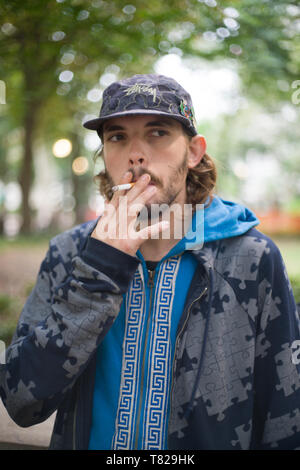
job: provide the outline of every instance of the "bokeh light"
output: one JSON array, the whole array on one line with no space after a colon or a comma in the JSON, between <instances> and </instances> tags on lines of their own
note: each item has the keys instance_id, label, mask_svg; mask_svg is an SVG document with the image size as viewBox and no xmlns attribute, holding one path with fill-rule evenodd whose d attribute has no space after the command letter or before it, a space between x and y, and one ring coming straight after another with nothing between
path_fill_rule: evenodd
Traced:
<instances>
[{"instance_id":1,"label":"bokeh light","mask_svg":"<svg viewBox=\"0 0 300 470\"><path fill-rule=\"evenodd\" d=\"M77 175L82 175L86 173L88 171L89 165L88 159L85 157L82 156L75 158L72 164L72 168L73 172Z\"/></svg>"},{"instance_id":2,"label":"bokeh light","mask_svg":"<svg viewBox=\"0 0 300 470\"><path fill-rule=\"evenodd\" d=\"M70 155L70 154L72 150L72 143L67 139L58 139L54 144L52 148L53 153L55 157L60 158L64 158Z\"/></svg>"}]
</instances>

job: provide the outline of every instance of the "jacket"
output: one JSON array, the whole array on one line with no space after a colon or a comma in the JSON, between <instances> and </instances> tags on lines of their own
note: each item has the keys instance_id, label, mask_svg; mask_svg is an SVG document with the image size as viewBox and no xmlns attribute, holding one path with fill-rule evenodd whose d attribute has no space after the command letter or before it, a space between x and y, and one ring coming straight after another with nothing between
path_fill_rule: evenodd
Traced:
<instances>
[{"instance_id":1,"label":"jacket","mask_svg":"<svg viewBox=\"0 0 300 470\"><path fill-rule=\"evenodd\" d=\"M205 243L201 249L192 251L198 263L189 291L177 331L175 352L172 371L171 406L168 428L168 449L294 449L300 446L300 385L298 365L292 362L293 343L299 339L299 321L291 288L279 250L269 238L253 228L243 235ZM102 256L108 245L88 237L96 224L93 220L57 236L50 243L48 253L42 264L36 284L21 314L15 335L7 351L6 364L0 368L0 394L9 414L18 425L26 427L42 422L57 410L50 449L88 449L97 348L118 315L122 299L137 268L139 260L110 247L110 257ZM95 262L90 253L95 253L102 262Z\"/></svg>"}]
</instances>

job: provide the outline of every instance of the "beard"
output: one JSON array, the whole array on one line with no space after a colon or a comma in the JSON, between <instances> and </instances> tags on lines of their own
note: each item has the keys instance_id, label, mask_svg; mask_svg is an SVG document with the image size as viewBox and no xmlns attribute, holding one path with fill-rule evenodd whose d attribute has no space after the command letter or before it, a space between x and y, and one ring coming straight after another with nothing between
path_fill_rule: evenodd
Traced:
<instances>
[{"instance_id":1,"label":"beard","mask_svg":"<svg viewBox=\"0 0 300 470\"><path fill-rule=\"evenodd\" d=\"M183 159L177 167L169 167L171 172L165 185L163 183L160 178L157 177L147 170L141 169L138 177L144 173L148 173L151 177L151 181L156 185L158 189L157 194L154 199L152 203L145 204L145 208L150 212L151 210L151 206L154 204L166 207L170 207L176 200L176 199L183 188L183 183L185 184L185 178L183 182L183 176L187 173L187 157L188 153L186 149L184 154Z\"/></svg>"},{"instance_id":2,"label":"beard","mask_svg":"<svg viewBox=\"0 0 300 470\"><path fill-rule=\"evenodd\" d=\"M146 173L150 175L151 179L151 183L155 184L158 189L156 198L153 202L146 204L139 214L138 217L138 223L145 223L146 219L150 223L160 220L163 213L171 207L182 190L185 185L186 178L182 178L187 175L188 171L187 160L188 162L188 149L186 148L181 162L175 167L169 167L171 170L167 183L164 185L162 180L147 169L142 167L137 169L130 168L126 171L132 172L132 180L136 180L144 174ZM98 176L100 180L100 192L104 194L107 199L110 201L113 195L111 188L118 183L114 182L109 172L105 168ZM152 210L154 206L159 210L154 211Z\"/></svg>"}]
</instances>

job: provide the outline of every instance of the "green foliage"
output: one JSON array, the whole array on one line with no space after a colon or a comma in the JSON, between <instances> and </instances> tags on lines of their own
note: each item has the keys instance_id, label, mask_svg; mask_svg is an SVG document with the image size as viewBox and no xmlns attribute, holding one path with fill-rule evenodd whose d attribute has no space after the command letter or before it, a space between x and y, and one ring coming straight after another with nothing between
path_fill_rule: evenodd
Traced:
<instances>
[{"instance_id":1,"label":"green foliage","mask_svg":"<svg viewBox=\"0 0 300 470\"><path fill-rule=\"evenodd\" d=\"M13 298L3 293L0 297L0 339L7 345L10 343L17 324L17 319L20 311L19 309L20 307L17 301Z\"/></svg>"},{"instance_id":2,"label":"green foliage","mask_svg":"<svg viewBox=\"0 0 300 470\"><path fill-rule=\"evenodd\" d=\"M287 111L293 115L291 120L285 118L285 107L281 101L274 101L272 108L267 109L264 101L260 104L249 100L233 114L218 117L214 120L213 125L203 130L208 142L208 153L216 159L218 168L218 189L225 198L241 198L245 204L260 212L276 206L282 210L300 214L299 202L300 198L299 179L300 158L299 145L299 126L300 108L290 104L286 105ZM252 184L253 193L243 191L246 184L255 179L261 181L263 175L263 186L259 188L262 195L258 198L255 192L256 186ZM268 163L278 170L278 175L272 177L263 173L264 164ZM235 171L235 162L243 162L246 169L246 176L238 177Z\"/></svg>"},{"instance_id":3,"label":"green foliage","mask_svg":"<svg viewBox=\"0 0 300 470\"><path fill-rule=\"evenodd\" d=\"M0 33L0 76L7 82L9 97L9 109L15 125L22 125L25 106L29 104L38 108L44 107L47 101L54 97L67 108L68 115L81 107L83 103L78 95L83 96L92 85L96 83L106 67L112 64L118 67L121 75L149 71L159 56L171 52L206 58L210 60L225 58L237 63L244 85L246 94L266 100L268 96L274 98L274 93L286 99L286 94L279 90L277 84L278 79L290 82L298 78L299 55L297 51L297 8L295 3L285 0L277 1L275 5L269 1L253 0L239 0L235 2L224 1L220 5L215 1L207 2L196 0L138 2L128 5L119 0L112 2L100 0L67 0L58 3L54 0L30 1L12 0L8 2L0 0L0 15L2 26ZM58 81L59 73L67 69L74 73L74 79L65 86ZM62 94L57 96L58 86Z\"/></svg>"},{"instance_id":4,"label":"green foliage","mask_svg":"<svg viewBox=\"0 0 300 470\"><path fill-rule=\"evenodd\" d=\"M6 316L11 313L13 301L12 300L8 295L1 295L0 298L0 316L2 317Z\"/></svg>"},{"instance_id":5,"label":"green foliage","mask_svg":"<svg viewBox=\"0 0 300 470\"><path fill-rule=\"evenodd\" d=\"M0 324L0 338L5 344L7 346L11 343L12 339L14 333L16 328L17 322L9 321L3 324Z\"/></svg>"},{"instance_id":6,"label":"green foliage","mask_svg":"<svg viewBox=\"0 0 300 470\"><path fill-rule=\"evenodd\" d=\"M110 1L100 0L30 0L0 0L0 79L5 81L7 90L7 106L0 108L0 162L1 179L5 181L19 180L23 190L23 203L28 197L28 186L34 177L31 156L35 139L40 138L46 146L63 134L73 141L73 135L82 136L82 117L99 109L97 104L89 102L86 97L89 90L95 88L102 90L104 86L100 79L108 73L118 76L149 72L158 58L170 52L188 57L198 57L212 61L226 60L237 68L242 81L242 95L270 107L280 101L291 101L291 83L299 78L300 59L298 37L299 7L297 2L285 0L239 0L233 1L201 0L154 0L150 2L141 0L128 4L121 0ZM22 171L25 154L20 146L20 137L16 145L12 144L11 130L16 129L27 138L33 125L34 138L27 144L27 167ZM70 81L62 82L59 75L67 70L74 75ZM64 173L63 162L57 162ZM8 154L13 146L13 158ZM230 181L231 186L238 183Z\"/></svg>"},{"instance_id":7,"label":"green foliage","mask_svg":"<svg viewBox=\"0 0 300 470\"><path fill-rule=\"evenodd\" d=\"M290 281L292 286L294 296L297 304L300 304L300 273L298 276L294 275L295 276L290 277Z\"/></svg>"}]
</instances>

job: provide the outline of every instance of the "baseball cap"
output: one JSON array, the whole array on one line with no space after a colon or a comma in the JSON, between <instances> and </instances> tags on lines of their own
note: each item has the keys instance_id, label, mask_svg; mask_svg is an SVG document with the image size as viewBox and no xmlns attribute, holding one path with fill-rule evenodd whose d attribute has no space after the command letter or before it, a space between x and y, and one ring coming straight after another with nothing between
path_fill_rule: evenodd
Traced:
<instances>
[{"instance_id":1,"label":"baseball cap","mask_svg":"<svg viewBox=\"0 0 300 470\"><path fill-rule=\"evenodd\" d=\"M193 105L189 93L173 79L159 74L139 74L128 78L117 81L108 86L104 91L99 117L88 121L83 124L85 128L96 131L100 134L103 123L108 119L130 115L141 115L152 114L171 117L182 123L189 135L193 136L197 134Z\"/></svg>"}]
</instances>

